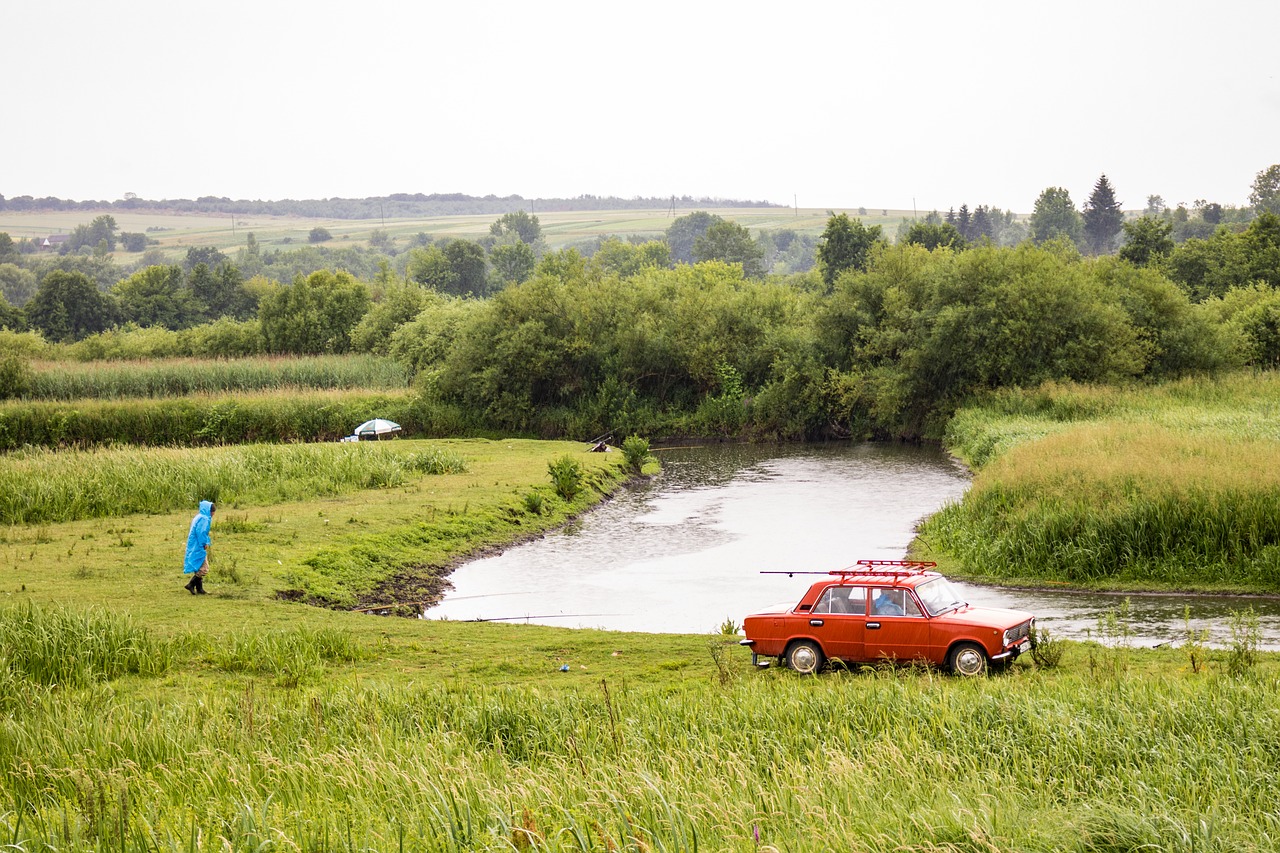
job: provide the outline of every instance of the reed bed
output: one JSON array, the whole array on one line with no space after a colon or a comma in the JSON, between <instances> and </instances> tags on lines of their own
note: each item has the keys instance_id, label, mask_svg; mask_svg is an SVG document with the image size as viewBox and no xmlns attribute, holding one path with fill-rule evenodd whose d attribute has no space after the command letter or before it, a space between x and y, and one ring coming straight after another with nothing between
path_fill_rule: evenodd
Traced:
<instances>
[{"instance_id":1,"label":"reed bed","mask_svg":"<svg viewBox=\"0 0 1280 853\"><path fill-rule=\"evenodd\" d=\"M27 400L65 401L95 399L158 398L284 390L382 390L405 389L409 380L404 366L387 356L354 355L295 357L284 356L231 359L176 358L133 361L41 362L33 363L29 385L22 397Z\"/></svg>"},{"instance_id":2,"label":"reed bed","mask_svg":"<svg viewBox=\"0 0 1280 853\"><path fill-rule=\"evenodd\" d=\"M951 445L980 470L964 499L929 518L920 531L930 546L958 557L965 573L997 578L1046 578L1088 585L1280 592L1280 381L1275 374L1232 377L1220 383L1191 380L1122 395L1114 390L1050 385L1032 392L1011 392L958 414L949 434Z\"/></svg>"},{"instance_id":3,"label":"reed bed","mask_svg":"<svg viewBox=\"0 0 1280 853\"><path fill-rule=\"evenodd\" d=\"M165 513L194 506L203 498L235 505L261 505L349 493L356 490L397 486L417 476L465 471L467 462L454 452L414 442L363 442L296 445L254 445L201 449L154 448L150 449L116 448L74 452L27 449L0 458L0 524L40 524L145 513Z\"/></svg>"},{"instance_id":4,"label":"reed bed","mask_svg":"<svg viewBox=\"0 0 1280 853\"><path fill-rule=\"evenodd\" d=\"M335 685L324 691L278 689L252 681L188 697L124 697L91 687L71 697L42 693L0 724L0 834L15 850L146 849L685 851L699 850L1200 851L1274 850L1280 843L1280 815L1272 792L1280 761L1280 719L1274 712L1275 683L1264 678L1193 677L1171 668L1130 677L1017 670L1009 676L971 682L911 671L799 679L788 673L740 673L727 688L714 679L645 687L585 678L577 687L548 690L487 687L472 683Z\"/></svg>"},{"instance_id":5,"label":"reed bed","mask_svg":"<svg viewBox=\"0 0 1280 853\"><path fill-rule=\"evenodd\" d=\"M234 396L196 395L173 399L81 400L73 402L7 401L0 404L0 451L12 451L23 447L80 448L117 444L148 446L207 446L258 442L333 441L352 432L355 426L376 415L400 423L406 436L421 433L425 417L416 398L409 390L373 392L360 390L332 391L297 391L285 390L248 392Z\"/></svg>"}]
</instances>

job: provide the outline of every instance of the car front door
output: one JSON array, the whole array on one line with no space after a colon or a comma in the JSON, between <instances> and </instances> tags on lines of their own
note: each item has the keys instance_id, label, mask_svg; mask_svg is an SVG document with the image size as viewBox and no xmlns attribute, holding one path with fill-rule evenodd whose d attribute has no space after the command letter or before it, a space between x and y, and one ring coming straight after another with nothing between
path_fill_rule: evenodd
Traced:
<instances>
[{"instance_id":1,"label":"car front door","mask_svg":"<svg viewBox=\"0 0 1280 853\"><path fill-rule=\"evenodd\" d=\"M871 590L870 611L865 624L864 650L869 659L884 659L905 663L920 659L929 659L929 621L908 589L884 587Z\"/></svg>"}]
</instances>

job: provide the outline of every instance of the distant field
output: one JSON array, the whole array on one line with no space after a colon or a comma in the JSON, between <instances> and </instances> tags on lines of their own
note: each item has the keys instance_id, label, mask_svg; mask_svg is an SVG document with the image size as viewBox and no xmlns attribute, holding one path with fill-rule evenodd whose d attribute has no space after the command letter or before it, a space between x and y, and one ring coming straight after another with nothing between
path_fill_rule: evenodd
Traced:
<instances>
[{"instance_id":1,"label":"distant field","mask_svg":"<svg viewBox=\"0 0 1280 853\"><path fill-rule=\"evenodd\" d=\"M366 245L374 230L385 230L401 247L422 231L434 237L477 238L486 234L497 216L493 214L415 218L357 220L291 217L190 214L168 214L152 212L105 211L114 217L120 232L144 232L159 242L155 248L177 252L190 246L212 246L226 252L243 246L250 232L264 249L307 246L309 231L318 226L326 228L334 237L325 246ZM537 213L548 246L552 249L607 235L659 237L675 218L690 213L695 209L659 210L580 211ZM753 230L791 228L801 233L820 234L830 213L827 208L737 208L710 211ZM0 232L8 232L13 239L42 239L51 234L69 233L77 225L89 223L101 213L94 211L47 212L43 213L0 211ZM866 225L883 225L887 234L893 235L902 216L911 217L912 211L868 209L868 216L860 217ZM858 208L830 211L858 217ZM136 256L117 251L117 260L124 261Z\"/></svg>"}]
</instances>

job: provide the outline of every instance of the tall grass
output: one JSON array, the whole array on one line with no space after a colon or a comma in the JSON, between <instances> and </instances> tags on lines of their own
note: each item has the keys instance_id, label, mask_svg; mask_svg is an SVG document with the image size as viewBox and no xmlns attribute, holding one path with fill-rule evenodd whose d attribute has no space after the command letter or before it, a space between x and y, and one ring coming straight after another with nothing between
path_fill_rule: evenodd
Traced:
<instances>
[{"instance_id":1,"label":"tall grass","mask_svg":"<svg viewBox=\"0 0 1280 853\"><path fill-rule=\"evenodd\" d=\"M1063 382L1048 382L1034 389L1006 389L994 392L979 401L960 409L947 425L945 440L948 447L977 469L1016 445L1071 429L1075 425L1091 422L1158 424L1186 433L1212 433L1228 441L1234 437L1280 439L1280 372L1239 373L1219 378L1191 378L1154 386L1094 386Z\"/></svg>"},{"instance_id":2,"label":"tall grass","mask_svg":"<svg viewBox=\"0 0 1280 853\"><path fill-rule=\"evenodd\" d=\"M1235 377L1220 384L1192 380L1124 394L1114 390L1050 385L1032 392L1010 393L957 414L949 440L965 458L982 466L964 499L933 516L921 529L928 544L959 557L966 572L1001 578L1050 578L1088 584L1280 591L1280 404L1280 377L1267 374Z\"/></svg>"},{"instance_id":3,"label":"tall grass","mask_svg":"<svg viewBox=\"0 0 1280 853\"><path fill-rule=\"evenodd\" d=\"M299 445L252 445L207 449L101 449L77 452L55 452L36 448L0 457L0 524L34 524L122 516L137 513L163 513L194 506L205 497L236 505L260 505L398 485L416 476L465 471L466 461L455 453L415 442L364 442Z\"/></svg>"},{"instance_id":4,"label":"tall grass","mask_svg":"<svg viewBox=\"0 0 1280 853\"><path fill-rule=\"evenodd\" d=\"M406 368L391 358L366 355L298 357L261 357L234 359L164 359L124 362L34 362L28 389L21 397L28 400L69 400L178 397L196 394L216 394L292 390L390 390L407 388Z\"/></svg>"},{"instance_id":5,"label":"tall grass","mask_svg":"<svg viewBox=\"0 0 1280 853\"><path fill-rule=\"evenodd\" d=\"M1274 684L1167 672L1097 680L1086 673L1027 673L967 683L926 674L842 675L800 681L786 673L758 673L725 687L713 679L650 688L585 679L577 689L523 690L466 683L339 686L313 691L256 689L251 683L164 697L48 696L0 724L0 837L25 849L188 849L665 851L722 850L1223 851L1273 850L1280 841L1280 821L1273 795L1280 721L1274 711Z\"/></svg>"},{"instance_id":6,"label":"tall grass","mask_svg":"<svg viewBox=\"0 0 1280 853\"><path fill-rule=\"evenodd\" d=\"M203 446L264 441L332 441L351 433L355 426L372 417L383 417L401 424L406 436L421 433L425 417L415 396L410 391L293 391L287 390L247 392L233 396L194 395L182 398L115 400L79 400L74 402L8 401L0 404L0 452L25 447L87 447L115 444L154 446Z\"/></svg>"},{"instance_id":7,"label":"tall grass","mask_svg":"<svg viewBox=\"0 0 1280 853\"><path fill-rule=\"evenodd\" d=\"M9 704L16 700L13 687L24 682L45 686L74 687L112 679L128 673L155 675L164 672L174 660L170 648L164 643L151 638L145 630L133 624L128 617L97 609L79 611L64 607L42 607L29 603L0 609L0 673L11 682L6 690L0 690L0 703Z\"/></svg>"},{"instance_id":8,"label":"tall grass","mask_svg":"<svg viewBox=\"0 0 1280 853\"><path fill-rule=\"evenodd\" d=\"M275 676L282 684L293 686L304 680L316 679L323 674L327 662L354 662L368 657L368 651L356 643L347 635L334 629L302 627L264 632L249 630L239 631L211 642L198 642L199 637L189 641L202 659L215 668L227 672Z\"/></svg>"}]
</instances>

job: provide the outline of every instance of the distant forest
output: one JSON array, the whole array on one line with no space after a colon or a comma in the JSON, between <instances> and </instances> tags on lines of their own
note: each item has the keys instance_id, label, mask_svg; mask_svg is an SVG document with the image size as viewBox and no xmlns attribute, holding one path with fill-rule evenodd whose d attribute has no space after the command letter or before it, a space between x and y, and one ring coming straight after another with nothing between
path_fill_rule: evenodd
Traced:
<instances>
[{"instance_id":1,"label":"distant forest","mask_svg":"<svg viewBox=\"0 0 1280 853\"><path fill-rule=\"evenodd\" d=\"M36 198L29 196L10 198L0 195L0 211L121 210L148 210L190 213L214 213L364 220L385 217L429 217L449 215L502 214L523 210L535 212L641 209L690 208L763 208L784 206L765 201L749 201L686 196L620 198L611 196L582 195L574 198L547 198L527 199L519 195L478 197L459 193L396 193L388 196L353 199L340 198L297 200L234 200L224 197L203 196L199 198L150 200L127 194L125 198L116 201L94 200L78 201L53 197Z\"/></svg>"}]
</instances>

